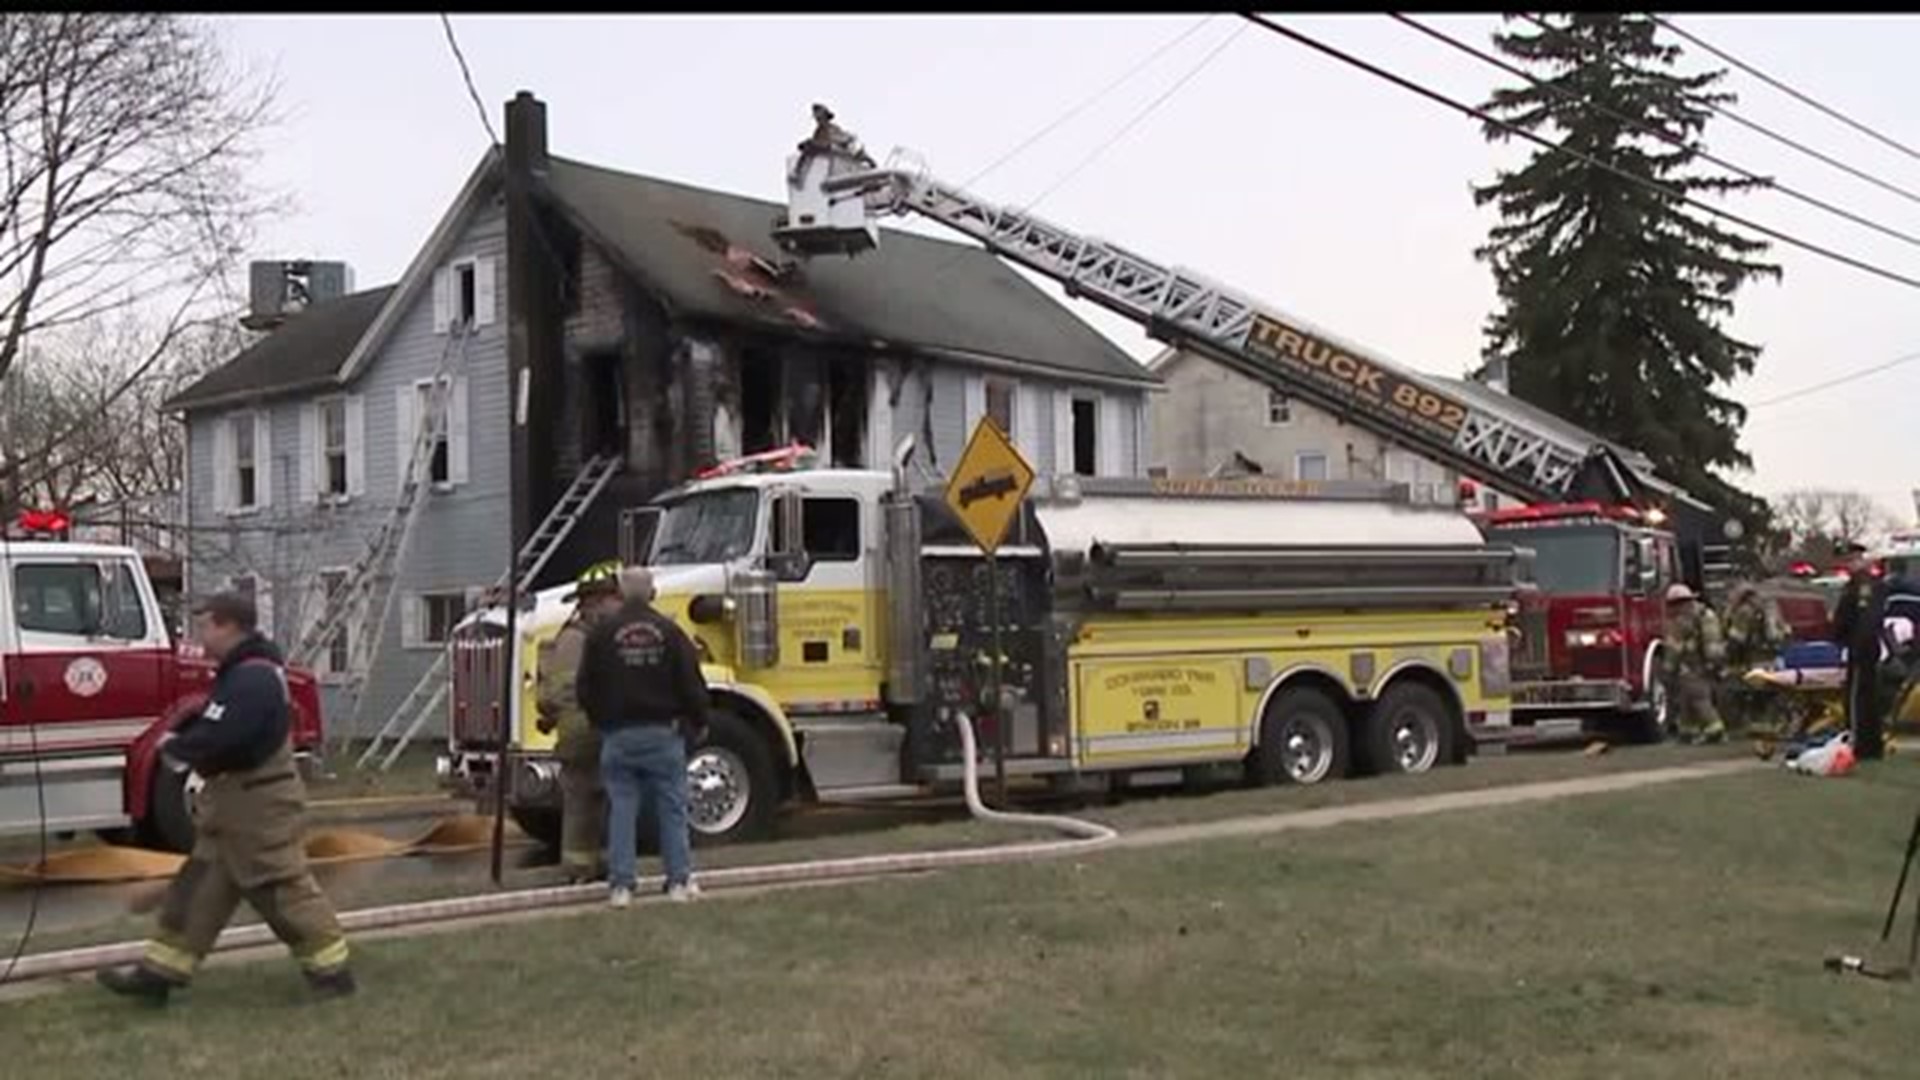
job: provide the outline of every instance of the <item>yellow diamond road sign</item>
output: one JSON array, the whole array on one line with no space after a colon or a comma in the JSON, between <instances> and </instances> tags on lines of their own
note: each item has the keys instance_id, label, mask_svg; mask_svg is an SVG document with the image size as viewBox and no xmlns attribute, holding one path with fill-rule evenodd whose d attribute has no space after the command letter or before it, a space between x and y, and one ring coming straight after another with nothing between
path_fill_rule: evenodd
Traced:
<instances>
[{"instance_id":1,"label":"yellow diamond road sign","mask_svg":"<svg viewBox=\"0 0 1920 1080\"><path fill-rule=\"evenodd\" d=\"M945 491L946 503L978 545L987 553L994 553L1003 541L1033 483L1035 472L991 417L982 417L972 434L964 452L952 474Z\"/></svg>"}]
</instances>

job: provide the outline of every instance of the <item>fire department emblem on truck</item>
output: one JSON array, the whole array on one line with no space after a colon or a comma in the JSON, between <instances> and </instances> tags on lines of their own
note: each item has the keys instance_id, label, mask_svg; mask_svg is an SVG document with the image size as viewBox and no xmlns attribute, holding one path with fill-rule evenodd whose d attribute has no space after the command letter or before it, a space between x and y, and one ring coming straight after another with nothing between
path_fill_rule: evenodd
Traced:
<instances>
[{"instance_id":1,"label":"fire department emblem on truck","mask_svg":"<svg viewBox=\"0 0 1920 1080\"><path fill-rule=\"evenodd\" d=\"M96 658L82 657L71 662L64 671L64 682L66 687L75 697L90 698L104 691L108 678L106 668Z\"/></svg>"}]
</instances>

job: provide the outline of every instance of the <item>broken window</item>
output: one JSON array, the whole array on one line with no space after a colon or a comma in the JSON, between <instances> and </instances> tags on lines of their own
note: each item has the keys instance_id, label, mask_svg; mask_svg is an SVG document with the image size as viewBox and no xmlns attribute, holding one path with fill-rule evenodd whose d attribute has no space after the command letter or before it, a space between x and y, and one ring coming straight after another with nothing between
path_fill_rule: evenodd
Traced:
<instances>
[{"instance_id":1,"label":"broken window","mask_svg":"<svg viewBox=\"0 0 1920 1080\"><path fill-rule=\"evenodd\" d=\"M455 266L456 303L455 310L455 318L458 323L471 328L474 324L477 310L477 297L476 264L470 260Z\"/></svg>"},{"instance_id":2,"label":"broken window","mask_svg":"<svg viewBox=\"0 0 1920 1080\"><path fill-rule=\"evenodd\" d=\"M231 420L234 451L236 505L240 508L251 508L257 505L257 462L255 436L256 424L253 415L245 414Z\"/></svg>"},{"instance_id":3,"label":"broken window","mask_svg":"<svg viewBox=\"0 0 1920 1080\"><path fill-rule=\"evenodd\" d=\"M830 464L836 467L859 468L866 463L865 444L868 403L868 367L859 363L836 363L829 367L828 375Z\"/></svg>"},{"instance_id":4,"label":"broken window","mask_svg":"<svg viewBox=\"0 0 1920 1080\"><path fill-rule=\"evenodd\" d=\"M1098 401L1090 398L1075 398L1072 402L1072 449L1073 471L1077 476L1097 476L1098 419Z\"/></svg>"},{"instance_id":5,"label":"broken window","mask_svg":"<svg viewBox=\"0 0 1920 1080\"><path fill-rule=\"evenodd\" d=\"M741 451L750 454L771 449L783 443L785 434L781 407L782 397L782 373L778 360L758 350L746 349L740 355Z\"/></svg>"},{"instance_id":6,"label":"broken window","mask_svg":"<svg viewBox=\"0 0 1920 1080\"><path fill-rule=\"evenodd\" d=\"M450 483L449 431L450 390L444 381L438 403L440 408L437 414L434 409L435 399L432 381L422 381L416 385L418 424L428 425L432 444L428 475L429 483L443 485Z\"/></svg>"}]
</instances>

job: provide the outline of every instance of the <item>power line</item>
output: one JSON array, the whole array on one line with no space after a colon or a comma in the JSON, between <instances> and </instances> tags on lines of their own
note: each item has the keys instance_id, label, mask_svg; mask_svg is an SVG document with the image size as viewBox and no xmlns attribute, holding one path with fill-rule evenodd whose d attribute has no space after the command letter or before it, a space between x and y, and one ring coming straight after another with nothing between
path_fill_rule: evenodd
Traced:
<instances>
[{"instance_id":1,"label":"power line","mask_svg":"<svg viewBox=\"0 0 1920 1080\"><path fill-rule=\"evenodd\" d=\"M1699 102L1725 119L1840 172L1920 206L1920 194L1881 178L1750 119L1724 105L1709 101ZM1567 32L1562 29L1551 25L1537 15L1524 14L1520 16L1547 33L1561 35Z\"/></svg>"},{"instance_id":2,"label":"power line","mask_svg":"<svg viewBox=\"0 0 1920 1080\"><path fill-rule=\"evenodd\" d=\"M961 187L971 187L1096 103L1109 95L1218 17L1217 12L1205 16L1171 39L1157 47L1114 79L1087 96L963 182Z\"/></svg>"},{"instance_id":3,"label":"power line","mask_svg":"<svg viewBox=\"0 0 1920 1080\"><path fill-rule=\"evenodd\" d=\"M1891 370L1920 360L1920 352L1915 352L1878 364L1750 404L1748 410L1767 407L1794 400Z\"/></svg>"},{"instance_id":4,"label":"power line","mask_svg":"<svg viewBox=\"0 0 1920 1080\"><path fill-rule=\"evenodd\" d=\"M1600 160L1582 152L1555 143L1546 138L1441 93L1290 28L1253 13L1242 13L1242 17L1272 32L1476 120L1522 138L1552 152L1561 153L1664 196L1796 248L1906 286L1920 290L1920 279L1893 271L1756 222Z\"/></svg>"},{"instance_id":5,"label":"power line","mask_svg":"<svg viewBox=\"0 0 1920 1080\"><path fill-rule=\"evenodd\" d=\"M1096 147L1025 206L1020 213L1028 213L1090 166L1149 117L1203 71L1247 29L1244 24L1213 47L1179 78L1136 113L1111 136Z\"/></svg>"},{"instance_id":6,"label":"power line","mask_svg":"<svg viewBox=\"0 0 1920 1080\"><path fill-rule=\"evenodd\" d=\"M1724 51L1656 14L1650 14L1649 18L1658 25L1701 48L1722 60L1829 117L1915 160L1920 160L1920 152L1856 120L1836 109L1822 103L1797 89Z\"/></svg>"},{"instance_id":7,"label":"power line","mask_svg":"<svg viewBox=\"0 0 1920 1080\"><path fill-rule=\"evenodd\" d=\"M487 111L478 92L467 61L459 43L448 15L443 11L439 16L447 42L456 61L467 92L492 145L497 148L501 146L501 141L496 134Z\"/></svg>"},{"instance_id":8,"label":"power line","mask_svg":"<svg viewBox=\"0 0 1920 1080\"><path fill-rule=\"evenodd\" d=\"M1403 14L1389 11L1388 17L1450 47L1525 80L1540 89L1552 91L1623 124L1695 154L1700 158L1764 187L1851 222L1919 248L1920 237L1886 225L1793 188L1712 154L1703 147L1656 125L1624 114L1592 98L1541 78L1510 62Z\"/></svg>"}]
</instances>

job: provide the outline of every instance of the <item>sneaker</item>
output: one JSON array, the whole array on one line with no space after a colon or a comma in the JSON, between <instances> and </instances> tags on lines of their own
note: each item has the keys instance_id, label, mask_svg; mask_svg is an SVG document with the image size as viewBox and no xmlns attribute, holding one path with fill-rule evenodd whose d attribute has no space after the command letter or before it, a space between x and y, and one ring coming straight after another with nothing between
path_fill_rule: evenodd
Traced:
<instances>
[{"instance_id":1,"label":"sneaker","mask_svg":"<svg viewBox=\"0 0 1920 1080\"><path fill-rule=\"evenodd\" d=\"M631 906L633 899L633 892L631 888L623 887L616 887L611 890L609 898L609 906L614 909L624 910Z\"/></svg>"},{"instance_id":2,"label":"sneaker","mask_svg":"<svg viewBox=\"0 0 1920 1080\"><path fill-rule=\"evenodd\" d=\"M324 1000L351 996L357 992L357 981L350 969L340 970L318 974L311 973L307 974L307 981L316 998Z\"/></svg>"},{"instance_id":3,"label":"sneaker","mask_svg":"<svg viewBox=\"0 0 1920 1080\"><path fill-rule=\"evenodd\" d=\"M143 967L137 965L123 968L103 968L97 971L95 978L99 985L119 995L139 999L155 1005L165 1005L175 984Z\"/></svg>"},{"instance_id":4,"label":"sneaker","mask_svg":"<svg viewBox=\"0 0 1920 1080\"><path fill-rule=\"evenodd\" d=\"M688 903L698 898L701 894L700 886L691 881L674 885L667 889L666 894L668 901L676 903Z\"/></svg>"}]
</instances>

